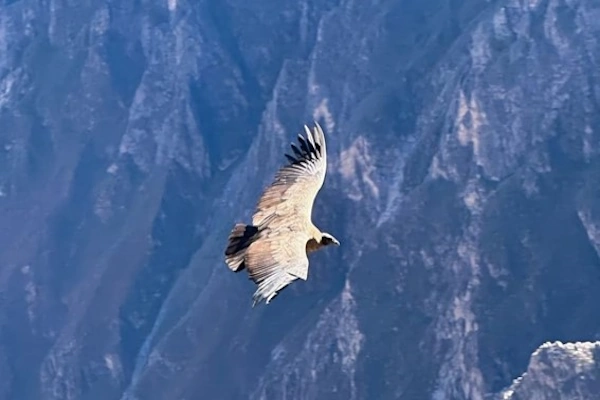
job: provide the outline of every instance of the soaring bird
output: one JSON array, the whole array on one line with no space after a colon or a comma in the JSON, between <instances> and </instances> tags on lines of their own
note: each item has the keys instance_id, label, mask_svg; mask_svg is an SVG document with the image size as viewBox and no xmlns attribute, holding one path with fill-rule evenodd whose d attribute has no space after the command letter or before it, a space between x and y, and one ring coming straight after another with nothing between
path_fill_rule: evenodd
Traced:
<instances>
[{"instance_id":1,"label":"soaring bird","mask_svg":"<svg viewBox=\"0 0 600 400\"><path fill-rule=\"evenodd\" d=\"M308 254L330 245L340 245L339 241L329 233L321 232L313 223L311 219L313 204L316 196L323 184L326 173L327 159L325 139L323 131L317 122L312 131L304 124L305 137L298 133L298 146L291 144L293 155L284 154L289 162L278 170L272 183L261 195L252 218L252 224L236 223L230 233L225 253L225 261L231 271L238 272L246 269L251 280L258 286L254 294L252 307L264 300L268 303L284 288L297 279L307 280L309 264Z\"/></svg>"}]
</instances>

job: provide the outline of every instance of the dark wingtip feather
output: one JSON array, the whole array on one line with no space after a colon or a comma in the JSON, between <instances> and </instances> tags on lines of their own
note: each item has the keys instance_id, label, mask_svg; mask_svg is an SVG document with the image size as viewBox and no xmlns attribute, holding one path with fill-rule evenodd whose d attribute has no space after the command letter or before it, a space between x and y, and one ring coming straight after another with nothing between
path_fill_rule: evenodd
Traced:
<instances>
[{"instance_id":1,"label":"dark wingtip feather","mask_svg":"<svg viewBox=\"0 0 600 400\"><path fill-rule=\"evenodd\" d=\"M313 133L308 127L309 126L304 125L304 129L306 134L306 139L308 143L310 152L316 154L314 155L318 155L318 153L316 147L316 141L315 137Z\"/></svg>"},{"instance_id":2,"label":"dark wingtip feather","mask_svg":"<svg viewBox=\"0 0 600 400\"><path fill-rule=\"evenodd\" d=\"M325 142L324 133L319 123L317 122L315 122L315 140L320 144L321 148L324 148L325 146Z\"/></svg>"},{"instance_id":3,"label":"dark wingtip feather","mask_svg":"<svg viewBox=\"0 0 600 400\"><path fill-rule=\"evenodd\" d=\"M323 155L322 153L322 149L321 144L317 143L315 143L315 146L317 155L321 156Z\"/></svg>"},{"instance_id":4,"label":"dark wingtip feather","mask_svg":"<svg viewBox=\"0 0 600 400\"><path fill-rule=\"evenodd\" d=\"M304 125L305 135L299 133L297 136L297 144L292 142L290 145L294 154L284 154L291 165L297 165L307 161L313 161L324 157L325 153L325 145L323 133L318 123L315 122L314 132L309 129L306 125Z\"/></svg>"},{"instance_id":5,"label":"dark wingtip feather","mask_svg":"<svg viewBox=\"0 0 600 400\"><path fill-rule=\"evenodd\" d=\"M300 158L303 154L297 146L293 143L292 142L291 147L296 156Z\"/></svg>"},{"instance_id":6,"label":"dark wingtip feather","mask_svg":"<svg viewBox=\"0 0 600 400\"><path fill-rule=\"evenodd\" d=\"M303 156L308 156L310 155L310 151L308 147L307 143L303 136L300 134L298 134L298 140L300 144L300 147L304 153Z\"/></svg>"},{"instance_id":7,"label":"dark wingtip feather","mask_svg":"<svg viewBox=\"0 0 600 400\"><path fill-rule=\"evenodd\" d=\"M295 157L287 154L285 155L292 165L301 163L305 161L310 161L318 159L323 156L323 148L322 139L318 136L320 136L315 128L315 133L312 133L306 125L304 127L305 131L305 135L299 134L297 136L298 145L291 143L291 147L294 153Z\"/></svg>"}]
</instances>

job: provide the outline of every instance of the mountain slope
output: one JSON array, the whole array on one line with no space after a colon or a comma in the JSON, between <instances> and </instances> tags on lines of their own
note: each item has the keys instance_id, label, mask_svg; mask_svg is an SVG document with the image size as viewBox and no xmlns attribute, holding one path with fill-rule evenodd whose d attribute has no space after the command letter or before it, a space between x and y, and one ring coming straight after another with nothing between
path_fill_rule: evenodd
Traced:
<instances>
[{"instance_id":1,"label":"mountain slope","mask_svg":"<svg viewBox=\"0 0 600 400\"><path fill-rule=\"evenodd\" d=\"M241 1L77 2L19 0L0 4L0 227L0 375L0 399L188 399L200 396L223 399L350 399L379 398L481 399L504 393L514 379L535 367L534 351L546 341L595 341L599 337L600 217L596 199L600 173L598 4L590 0L455 2L450 0L362 2L302 2L250 3ZM283 152L304 123L319 120L327 134L330 165L325 185L315 204L315 224L339 238L343 246L314 255L308 281L295 283L267 307L251 309L252 282L227 270L222 253L233 222L249 219L260 191L283 161ZM540 390L556 393L563 383L539 379ZM591 399L593 386L582 385L578 398ZM547 368L560 368L570 362L566 355ZM598 379L598 367L584 370L591 381Z\"/></svg>"}]
</instances>

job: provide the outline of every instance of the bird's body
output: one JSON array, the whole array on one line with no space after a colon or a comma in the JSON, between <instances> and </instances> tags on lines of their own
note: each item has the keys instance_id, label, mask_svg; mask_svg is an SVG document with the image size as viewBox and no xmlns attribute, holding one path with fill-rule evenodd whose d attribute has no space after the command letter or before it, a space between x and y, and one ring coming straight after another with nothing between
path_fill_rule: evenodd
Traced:
<instances>
[{"instance_id":1,"label":"bird's body","mask_svg":"<svg viewBox=\"0 0 600 400\"><path fill-rule=\"evenodd\" d=\"M333 236L322 232L311 221L313 202L324 181L327 164L326 146L323 131L316 123L312 132L305 126L306 137L298 136L299 147L292 144L293 156L286 154L289 163L278 171L273 182L263 193L259 200L250 225L237 223L231 232L225 254L225 261L232 271L237 272L247 269L250 278L259 286L254 295L254 305L263 300L267 303L285 287L297 279L307 280L308 274L308 254L330 244L340 244Z\"/></svg>"}]
</instances>

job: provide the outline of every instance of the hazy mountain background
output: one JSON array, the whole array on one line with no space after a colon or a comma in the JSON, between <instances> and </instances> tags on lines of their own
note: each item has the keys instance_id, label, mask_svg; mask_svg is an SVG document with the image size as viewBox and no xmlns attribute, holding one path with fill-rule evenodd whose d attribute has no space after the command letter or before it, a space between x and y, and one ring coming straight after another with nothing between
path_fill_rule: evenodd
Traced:
<instances>
[{"instance_id":1,"label":"hazy mountain background","mask_svg":"<svg viewBox=\"0 0 600 400\"><path fill-rule=\"evenodd\" d=\"M600 3L596 0L400 0L394 1L188 0L5 0L0 3L0 400L164 400L507 399L600 399ZM230 273L221 259L227 235L234 221L249 219L258 195L284 160L283 153L304 123L321 122L328 139L329 172L313 213L318 226L339 238L343 246L314 255L308 281L295 283L268 306L250 309L253 284L243 275Z\"/></svg>"}]
</instances>

